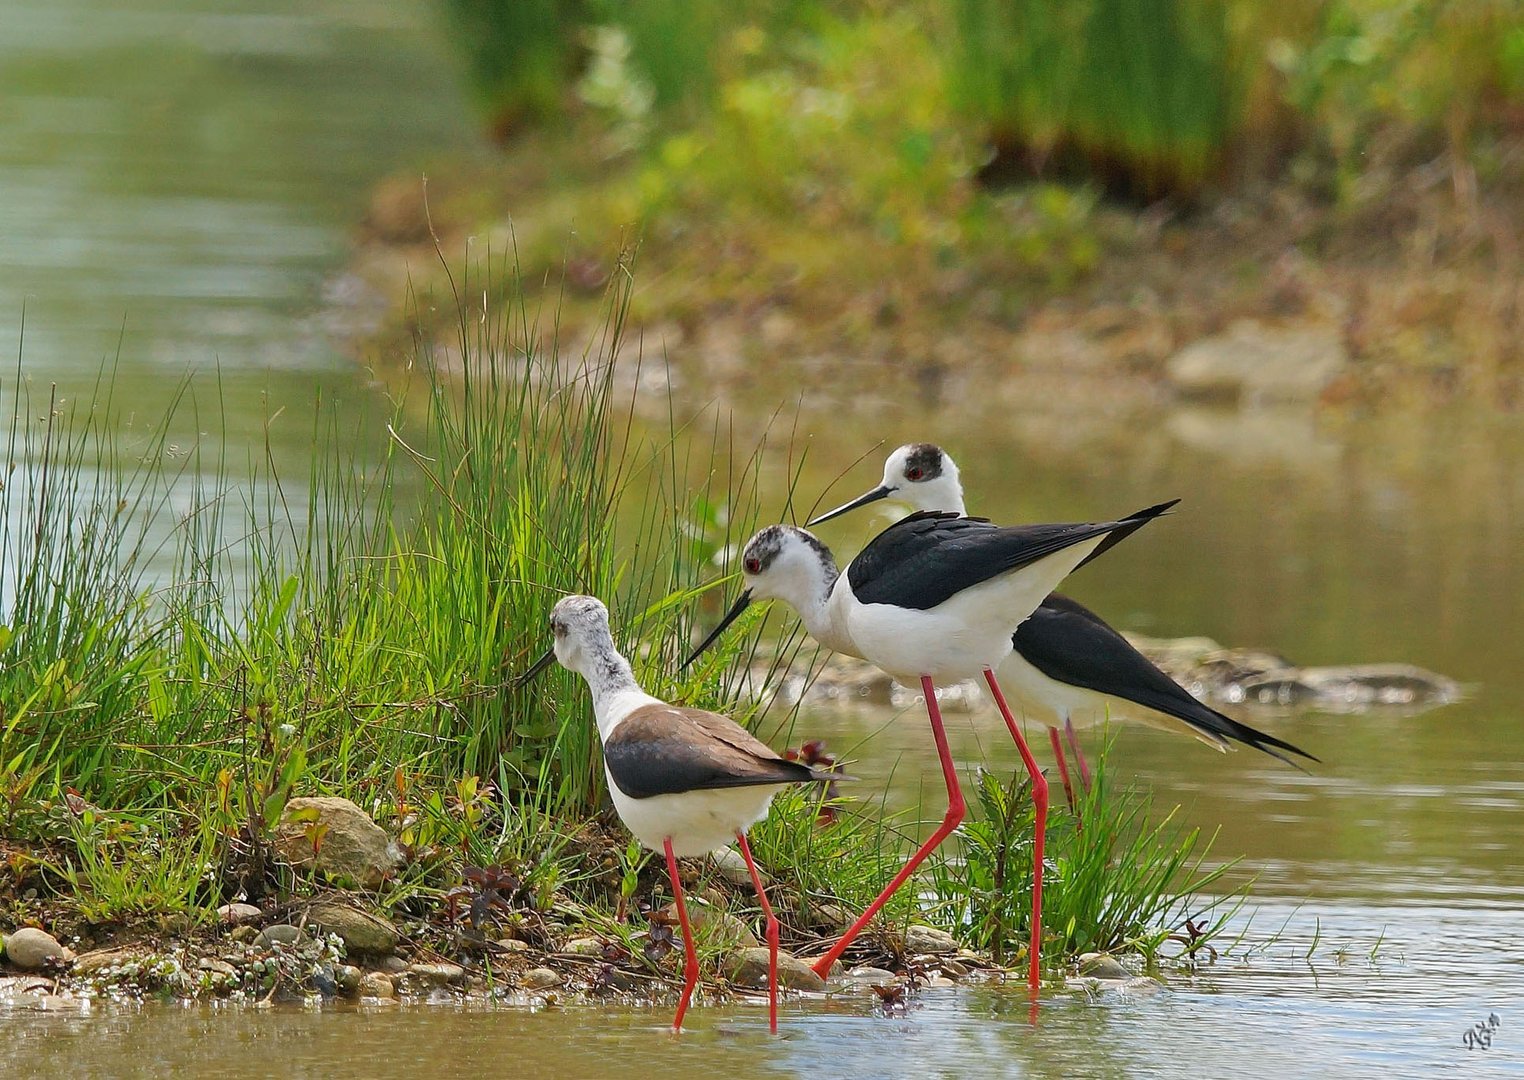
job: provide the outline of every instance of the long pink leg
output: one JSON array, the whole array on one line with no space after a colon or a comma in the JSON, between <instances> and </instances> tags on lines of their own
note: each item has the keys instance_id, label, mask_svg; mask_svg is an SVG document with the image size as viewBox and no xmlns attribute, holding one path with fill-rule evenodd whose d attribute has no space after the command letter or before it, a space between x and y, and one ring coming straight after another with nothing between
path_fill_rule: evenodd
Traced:
<instances>
[{"instance_id":1,"label":"long pink leg","mask_svg":"<svg viewBox=\"0 0 1524 1080\"><path fill-rule=\"evenodd\" d=\"M1050 740L1060 773L1067 801L1071 811L1077 814L1075 797L1072 789L1070 775L1058 729L1049 727Z\"/></svg>"},{"instance_id":2,"label":"long pink leg","mask_svg":"<svg viewBox=\"0 0 1524 1080\"><path fill-rule=\"evenodd\" d=\"M684 1016L688 1008L699 974L699 968L694 936L691 928L679 877L677 864L670 836L664 840L664 850L685 946L686 958L684 987L673 1023L674 1034L680 1032Z\"/></svg>"},{"instance_id":3,"label":"long pink leg","mask_svg":"<svg viewBox=\"0 0 1524 1080\"><path fill-rule=\"evenodd\" d=\"M935 695L935 689L930 678L923 675L921 680L933 734L948 792L948 808L940 826L918 850L858 919L848 928L832 949L812 966L822 978L828 977L831 967L854 939L932 851L954 831L965 816L965 803L961 792Z\"/></svg>"},{"instance_id":4,"label":"long pink leg","mask_svg":"<svg viewBox=\"0 0 1524 1080\"><path fill-rule=\"evenodd\" d=\"M1046 825L1049 801L1047 784L1007 704L993 672L987 668L984 674L997 705L1016 743L1019 752L1031 780L1035 812L1033 891L1033 906L1029 952L1029 990L1035 995L1039 988L1039 958L1041 939L1042 884Z\"/></svg>"},{"instance_id":5,"label":"long pink leg","mask_svg":"<svg viewBox=\"0 0 1524 1080\"><path fill-rule=\"evenodd\" d=\"M736 835L740 850L747 867L765 917L765 935L769 950L769 1015L770 1031L777 1034L778 977L777 973L779 938L779 924L768 901L764 887L744 833L738 831Z\"/></svg>"},{"instance_id":6,"label":"long pink leg","mask_svg":"<svg viewBox=\"0 0 1524 1080\"><path fill-rule=\"evenodd\" d=\"M1092 776L1085 757L1080 747L1072 720L1066 717L1065 722L1065 735L1075 755L1084 790L1088 793L1092 786Z\"/></svg>"}]
</instances>

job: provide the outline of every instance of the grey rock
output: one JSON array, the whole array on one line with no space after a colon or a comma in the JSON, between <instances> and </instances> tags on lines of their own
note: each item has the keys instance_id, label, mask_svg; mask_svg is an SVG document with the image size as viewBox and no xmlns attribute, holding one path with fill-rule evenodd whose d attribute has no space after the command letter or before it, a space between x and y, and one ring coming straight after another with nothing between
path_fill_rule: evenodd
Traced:
<instances>
[{"instance_id":1,"label":"grey rock","mask_svg":"<svg viewBox=\"0 0 1524 1080\"><path fill-rule=\"evenodd\" d=\"M951 934L936 928L916 924L912 924L907 928L904 938L905 952L918 955L927 954L938 955L957 952L960 947Z\"/></svg>"},{"instance_id":2,"label":"grey rock","mask_svg":"<svg viewBox=\"0 0 1524 1080\"><path fill-rule=\"evenodd\" d=\"M690 903L688 913L696 935L701 943L726 949L741 947L755 947L762 944L748 925L741 919L718 907L705 903ZM660 913L660 917L669 925L676 927L679 923L675 905L669 904Z\"/></svg>"},{"instance_id":3,"label":"grey rock","mask_svg":"<svg viewBox=\"0 0 1524 1080\"><path fill-rule=\"evenodd\" d=\"M341 993L352 996L359 991L362 975L360 969L352 965L337 965L334 969L334 980Z\"/></svg>"},{"instance_id":4,"label":"grey rock","mask_svg":"<svg viewBox=\"0 0 1524 1080\"><path fill-rule=\"evenodd\" d=\"M462 983L466 977L466 971L461 965L445 962L437 963L413 963L407 969L407 974L412 978L431 985L444 985Z\"/></svg>"},{"instance_id":5,"label":"grey rock","mask_svg":"<svg viewBox=\"0 0 1524 1080\"><path fill-rule=\"evenodd\" d=\"M588 957L599 957L603 956L604 944L599 939L590 937L573 938L565 944L561 951L567 954Z\"/></svg>"},{"instance_id":6,"label":"grey rock","mask_svg":"<svg viewBox=\"0 0 1524 1080\"><path fill-rule=\"evenodd\" d=\"M38 971L68 963L74 959L74 954L62 945L51 935L40 929L27 927L18 930L4 939L5 956L10 965L23 971Z\"/></svg>"},{"instance_id":7,"label":"grey rock","mask_svg":"<svg viewBox=\"0 0 1524 1080\"><path fill-rule=\"evenodd\" d=\"M91 951L78 956L71 970L74 974L82 976L92 976L108 968L132 962L143 962L152 955L149 951L137 946L121 946Z\"/></svg>"},{"instance_id":8,"label":"grey rock","mask_svg":"<svg viewBox=\"0 0 1524 1080\"><path fill-rule=\"evenodd\" d=\"M400 942L400 934L390 922L382 918L339 903L321 902L311 906L307 913L307 926L309 930L324 934L336 934L342 939L348 952L363 955L383 955L394 951Z\"/></svg>"},{"instance_id":9,"label":"grey rock","mask_svg":"<svg viewBox=\"0 0 1524 1080\"><path fill-rule=\"evenodd\" d=\"M1335 329L1318 327L1276 328L1248 319L1235 322L1226 333L1193 342L1169 359L1164 368L1174 387L1187 397L1217 400L1312 402L1350 363L1340 335Z\"/></svg>"},{"instance_id":10,"label":"grey rock","mask_svg":"<svg viewBox=\"0 0 1524 1080\"><path fill-rule=\"evenodd\" d=\"M218 975L229 976L236 976L238 972L234 965L215 958L202 958L195 964L198 970Z\"/></svg>"},{"instance_id":11,"label":"grey rock","mask_svg":"<svg viewBox=\"0 0 1524 1080\"><path fill-rule=\"evenodd\" d=\"M547 967L536 967L523 973L519 980L522 988L532 990L541 990L553 988L559 986L562 980L560 975Z\"/></svg>"},{"instance_id":12,"label":"grey rock","mask_svg":"<svg viewBox=\"0 0 1524 1080\"><path fill-rule=\"evenodd\" d=\"M380 971L394 975L406 972L410 966L409 961L394 955L382 957L373 964Z\"/></svg>"},{"instance_id":13,"label":"grey rock","mask_svg":"<svg viewBox=\"0 0 1524 1080\"><path fill-rule=\"evenodd\" d=\"M268 946L276 944L291 945L299 944L303 939L302 931L298 927L288 924L274 924L259 932L255 940L258 945Z\"/></svg>"},{"instance_id":14,"label":"grey rock","mask_svg":"<svg viewBox=\"0 0 1524 1080\"><path fill-rule=\"evenodd\" d=\"M1331 667L1311 667L1269 672L1242 680L1240 686L1243 701L1252 703L1286 706L1312 706L1331 711L1356 711L1381 707L1430 707L1452 703L1462 696L1459 685L1445 677L1406 664L1368 664Z\"/></svg>"},{"instance_id":15,"label":"grey rock","mask_svg":"<svg viewBox=\"0 0 1524 1080\"><path fill-rule=\"evenodd\" d=\"M1087 953L1080 956L1078 963L1078 972L1081 977L1108 980L1126 981L1133 978L1133 974L1109 954L1099 953Z\"/></svg>"},{"instance_id":16,"label":"grey rock","mask_svg":"<svg viewBox=\"0 0 1524 1080\"><path fill-rule=\"evenodd\" d=\"M882 968L871 966L860 966L845 973L844 979L865 985L886 985L895 981L896 977L894 973Z\"/></svg>"},{"instance_id":17,"label":"grey rock","mask_svg":"<svg viewBox=\"0 0 1524 1080\"><path fill-rule=\"evenodd\" d=\"M857 915L843 905L828 902L812 906L810 913L813 925L826 930L838 932L843 931L854 922Z\"/></svg>"},{"instance_id":18,"label":"grey rock","mask_svg":"<svg viewBox=\"0 0 1524 1080\"><path fill-rule=\"evenodd\" d=\"M943 958L939 963L944 974L952 978L963 978L968 975L969 969L959 961L949 958Z\"/></svg>"},{"instance_id":19,"label":"grey rock","mask_svg":"<svg viewBox=\"0 0 1524 1080\"><path fill-rule=\"evenodd\" d=\"M508 952L528 952L530 947L529 943L519 939L509 938L505 938L497 940L496 945L501 949Z\"/></svg>"},{"instance_id":20,"label":"grey rock","mask_svg":"<svg viewBox=\"0 0 1524 1080\"><path fill-rule=\"evenodd\" d=\"M280 854L295 867L317 871L336 878L350 880L368 888L375 888L400 862L399 851L385 832L359 807L348 799L329 797L299 797L288 801L275 835L275 845ZM321 838L314 851L313 833L320 830Z\"/></svg>"},{"instance_id":21,"label":"grey rock","mask_svg":"<svg viewBox=\"0 0 1524 1080\"><path fill-rule=\"evenodd\" d=\"M729 958L726 965L726 976L738 986L766 988L769 977L769 950L764 947L741 948ZM810 992L823 992L826 988L825 981L804 961L780 949L778 956L778 981L780 987Z\"/></svg>"},{"instance_id":22,"label":"grey rock","mask_svg":"<svg viewBox=\"0 0 1524 1080\"><path fill-rule=\"evenodd\" d=\"M235 942L242 943L252 943L258 940L259 935L259 931L254 927L247 925L241 925L233 929L230 935L230 939Z\"/></svg>"},{"instance_id":23,"label":"grey rock","mask_svg":"<svg viewBox=\"0 0 1524 1080\"><path fill-rule=\"evenodd\" d=\"M378 972L366 972L358 979L358 990L361 996L382 999L392 999L396 994L394 982L389 975Z\"/></svg>"},{"instance_id":24,"label":"grey rock","mask_svg":"<svg viewBox=\"0 0 1524 1080\"><path fill-rule=\"evenodd\" d=\"M750 887L752 883L745 861L737 849L726 847L713 852L709 857L711 864L726 880L736 885ZM768 876L758 867L765 887L768 882Z\"/></svg>"},{"instance_id":25,"label":"grey rock","mask_svg":"<svg viewBox=\"0 0 1524 1080\"><path fill-rule=\"evenodd\" d=\"M228 903L215 909L219 919L222 923L235 926L257 918L262 914L261 909L254 905L245 903Z\"/></svg>"}]
</instances>

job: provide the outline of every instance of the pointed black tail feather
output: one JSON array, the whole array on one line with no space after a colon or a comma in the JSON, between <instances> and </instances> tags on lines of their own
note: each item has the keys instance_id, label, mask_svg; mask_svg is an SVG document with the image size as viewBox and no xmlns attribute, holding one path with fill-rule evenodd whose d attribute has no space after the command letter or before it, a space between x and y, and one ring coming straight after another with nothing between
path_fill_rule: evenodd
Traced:
<instances>
[{"instance_id":1,"label":"pointed black tail feather","mask_svg":"<svg viewBox=\"0 0 1524 1080\"><path fill-rule=\"evenodd\" d=\"M1166 514L1182 500L1177 498L1148 507L1122 519L1124 524L1108 533L1098 546L1077 565L1076 570L1101 555L1148 523Z\"/></svg>"}]
</instances>

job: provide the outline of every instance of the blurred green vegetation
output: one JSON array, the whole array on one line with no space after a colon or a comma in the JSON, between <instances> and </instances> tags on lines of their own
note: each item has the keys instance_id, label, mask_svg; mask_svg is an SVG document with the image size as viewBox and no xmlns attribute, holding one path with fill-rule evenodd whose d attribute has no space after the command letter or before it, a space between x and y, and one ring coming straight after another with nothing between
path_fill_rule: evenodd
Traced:
<instances>
[{"instance_id":1,"label":"blurred green vegetation","mask_svg":"<svg viewBox=\"0 0 1524 1080\"><path fill-rule=\"evenodd\" d=\"M1520 123L1524 104L1524 12L1518 0L1089 0L1060 4L1036 0L745 0L725 5L692 5L660 0L446 0L480 97L498 135L600 115L610 127L636 127L643 137L622 144L641 151L659 173L695 164L697 144L728 160L707 177L719 189L743 184L755 198L786 197L777 187L819 156L823 137L835 136L832 172L808 172L823 187L837 170L872 169L867 187L912 188L927 201L943 197L949 174L1017 172L1093 180L1116 193L1147 200L1233 180L1238 159L1277 167L1301 155L1343 177L1395 157L1447 152L1465 159Z\"/></svg>"}]
</instances>

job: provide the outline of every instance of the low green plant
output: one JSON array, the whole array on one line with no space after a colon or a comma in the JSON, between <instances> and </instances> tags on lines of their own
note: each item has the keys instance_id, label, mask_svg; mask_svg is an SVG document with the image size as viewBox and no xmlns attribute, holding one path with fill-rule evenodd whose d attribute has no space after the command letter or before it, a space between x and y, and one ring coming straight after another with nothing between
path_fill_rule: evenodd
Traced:
<instances>
[{"instance_id":1,"label":"low green plant","mask_svg":"<svg viewBox=\"0 0 1524 1080\"><path fill-rule=\"evenodd\" d=\"M1156 818L1151 796L1132 787L1111 793L1106 778L1106 751L1094 758L1093 784L1087 792L1077 792L1077 816L1058 798L1050 809L1043 898L1044 948L1065 959L1087 951L1133 950L1152 962L1162 956L1167 942L1178 944L1177 954L1191 957L1207 948L1237 908L1239 898L1200 900L1234 863L1208 867L1211 840L1175 824L1178 807ZM939 864L934 878L940 902L954 912L961 936L999 958L1012 956L1025 946L1030 926L1032 853L1035 812L1025 774L1006 779L981 769L974 787L974 817L959 829L964 857Z\"/></svg>"}]
</instances>

